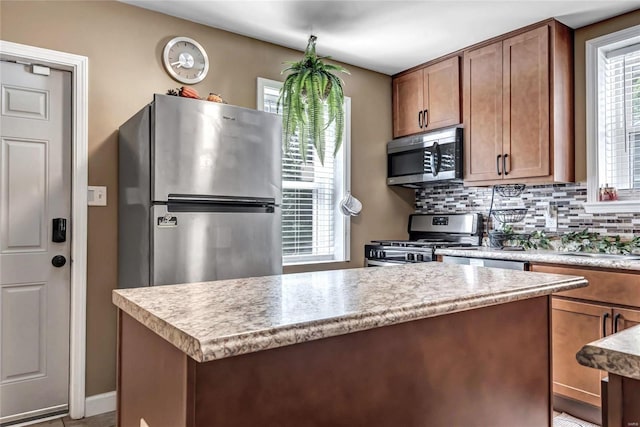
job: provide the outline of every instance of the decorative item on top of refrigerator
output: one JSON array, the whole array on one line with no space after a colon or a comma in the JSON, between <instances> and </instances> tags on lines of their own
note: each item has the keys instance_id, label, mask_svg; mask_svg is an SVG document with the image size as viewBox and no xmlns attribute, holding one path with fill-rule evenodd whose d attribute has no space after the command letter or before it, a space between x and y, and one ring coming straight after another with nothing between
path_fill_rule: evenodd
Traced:
<instances>
[{"instance_id":1,"label":"decorative item on top of refrigerator","mask_svg":"<svg viewBox=\"0 0 640 427\"><path fill-rule=\"evenodd\" d=\"M281 122L277 115L224 104L156 94L151 102L119 128L119 288L205 281L276 274L282 271L281 244Z\"/></svg>"}]
</instances>

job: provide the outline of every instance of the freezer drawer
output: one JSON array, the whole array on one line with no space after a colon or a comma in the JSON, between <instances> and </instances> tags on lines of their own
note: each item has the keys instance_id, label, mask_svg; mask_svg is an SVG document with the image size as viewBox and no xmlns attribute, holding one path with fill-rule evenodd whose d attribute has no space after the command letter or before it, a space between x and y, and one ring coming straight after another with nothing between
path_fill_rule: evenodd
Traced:
<instances>
[{"instance_id":1,"label":"freezer drawer","mask_svg":"<svg viewBox=\"0 0 640 427\"><path fill-rule=\"evenodd\" d=\"M275 198L278 205L281 201L281 119L276 115L254 110L216 103L169 96L155 95L153 109L152 186L152 201L166 201L169 194L230 196Z\"/></svg>"},{"instance_id":2,"label":"freezer drawer","mask_svg":"<svg viewBox=\"0 0 640 427\"><path fill-rule=\"evenodd\" d=\"M154 205L151 210L152 248L151 271L152 285L162 285L280 274L282 270L280 208L275 206L273 213L242 212L169 212L167 205Z\"/></svg>"}]
</instances>

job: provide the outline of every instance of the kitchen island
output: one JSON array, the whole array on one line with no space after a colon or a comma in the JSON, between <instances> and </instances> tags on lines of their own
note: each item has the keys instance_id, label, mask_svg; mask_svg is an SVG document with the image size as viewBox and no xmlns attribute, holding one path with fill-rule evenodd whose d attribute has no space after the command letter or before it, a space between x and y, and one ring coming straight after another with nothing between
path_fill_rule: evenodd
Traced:
<instances>
[{"instance_id":1,"label":"kitchen island","mask_svg":"<svg viewBox=\"0 0 640 427\"><path fill-rule=\"evenodd\" d=\"M395 267L328 271L113 291L113 301L118 309L118 426L140 426L142 419L149 427L274 425L283 426L398 426L551 426L550 293L587 286L582 277L427 263Z\"/></svg>"},{"instance_id":2,"label":"kitchen island","mask_svg":"<svg viewBox=\"0 0 640 427\"><path fill-rule=\"evenodd\" d=\"M640 325L638 325L587 344L576 354L576 358L580 364L608 372L608 378L603 381L602 405L603 411L602 423L603 427L634 426L640 425Z\"/></svg>"}]
</instances>

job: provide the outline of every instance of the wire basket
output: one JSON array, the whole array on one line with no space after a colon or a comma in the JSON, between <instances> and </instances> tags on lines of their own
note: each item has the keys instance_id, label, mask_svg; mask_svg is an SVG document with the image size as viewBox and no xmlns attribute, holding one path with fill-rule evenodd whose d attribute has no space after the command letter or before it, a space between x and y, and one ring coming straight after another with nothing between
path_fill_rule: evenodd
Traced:
<instances>
[{"instance_id":1,"label":"wire basket","mask_svg":"<svg viewBox=\"0 0 640 427\"><path fill-rule=\"evenodd\" d=\"M524 208L520 208L518 209L511 209L493 210L492 214L496 220L502 223L515 223L523 220L527 213L528 209Z\"/></svg>"},{"instance_id":2,"label":"wire basket","mask_svg":"<svg viewBox=\"0 0 640 427\"><path fill-rule=\"evenodd\" d=\"M506 233L502 231L496 230L489 232L489 241L490 247L495 248L507 249L514 250L522 250L522 246L513 246L514 241L526 241L530 238L530 234L526 233ZM512 242L508 245L506 244Z\"/></svg>"},{"instance_id":3,"label":"wire basket","mask_svg":"<svg viewBox=\"0 0 640 427\"><path fill-rule=\"evenodd\" d=\"M511 233L507 233L500 231L491 231L487 234L489 234L489 241L490 247L495 248L500 248L504 247L505 243L512 238L513 234Z\"/></svg>"},{"instance_id":4,"label":"wire basket","mask_svg":"<svg viewBox=\"0 0 640 427\"><path fill-rule=\"evenodd\" d=\"M525 184L505 184L501 185L495 185L494 188L499 195L503 197L517 197L521 195L524 190L526 186Z\"/></svg>"}]
</instances>

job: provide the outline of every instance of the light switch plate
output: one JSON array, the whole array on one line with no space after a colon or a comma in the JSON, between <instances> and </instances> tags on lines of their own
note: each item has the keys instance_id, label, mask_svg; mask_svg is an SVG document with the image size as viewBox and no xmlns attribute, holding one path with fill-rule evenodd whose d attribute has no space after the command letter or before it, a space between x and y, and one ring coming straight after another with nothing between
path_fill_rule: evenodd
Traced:
<instances>
[{"instance_id":1,"label":"light switch plate","mask_svg":"<svg viewBox=\"0 0 640 427\"><path fill-rule=\"evenodd\" d=\"M107 206L107 186L88 186L88 206Z\"/></svg>"}]
</instances>

